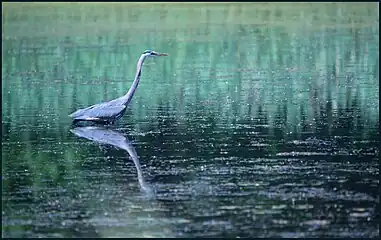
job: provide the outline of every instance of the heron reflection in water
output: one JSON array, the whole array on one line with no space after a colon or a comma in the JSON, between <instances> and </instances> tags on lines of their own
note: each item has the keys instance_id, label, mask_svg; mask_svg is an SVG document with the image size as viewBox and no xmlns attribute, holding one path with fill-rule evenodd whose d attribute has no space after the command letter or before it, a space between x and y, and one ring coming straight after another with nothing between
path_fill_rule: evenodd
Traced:
<instances>
[{"instance_id":1,"label":"heron reflection in water","mask_svg":"<svg viewBox=\"0 0 381 240\"><path fill-rule=\"evenodd\" d=\"M110 145L114 146L121 149L126 150L132 159L135 165L137 172L138 177L138 181L142 190L147 193L152 193L152 189L145 183L138 155L134 147L131 142L127 137L116 131L108 129L104 127L98 126L87 126L85 127L77 127L70 130L74 134L79 137L85 138L98 143Z\"/></svg>"},{"instance_id":2,"label":"heron reflection in water","mask_svg":"<svg viewBox=\"0 0 381 240\"><path fill-rule=\"evenodd\" d=\"M144 61L146 57L157 56L169 56L165 53L160 53L150 50L145 50L141 56L137 64L137 69L136 73L135 78L129 90L125 95L110 101L105 102L93 105L86 108L80 109L76 111L68 116L73 118L73 122L74 124L80 121L88 121L97 123L108 124L113 124L117 120L123 116L126 110L127 106L130 102L138 86L140 79L142 67Z\"/></svg>"}]
</instances>

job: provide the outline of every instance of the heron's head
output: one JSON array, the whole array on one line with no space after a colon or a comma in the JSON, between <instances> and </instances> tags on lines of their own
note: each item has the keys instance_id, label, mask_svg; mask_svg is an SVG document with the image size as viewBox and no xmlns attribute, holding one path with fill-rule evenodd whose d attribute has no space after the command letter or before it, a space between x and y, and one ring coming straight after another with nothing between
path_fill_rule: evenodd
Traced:
<instances>
[{"instance_id":1,"label":"heron's head","mask_svg":"<svg viewBox=\"0 0 381 240\"><path fill-rule=\"evenodd\" d=\"M147 50L143 52L144 55L149 56L167 56L169 55L165 53L161 53L150 50Z\"/></svg>"}]
</instances>

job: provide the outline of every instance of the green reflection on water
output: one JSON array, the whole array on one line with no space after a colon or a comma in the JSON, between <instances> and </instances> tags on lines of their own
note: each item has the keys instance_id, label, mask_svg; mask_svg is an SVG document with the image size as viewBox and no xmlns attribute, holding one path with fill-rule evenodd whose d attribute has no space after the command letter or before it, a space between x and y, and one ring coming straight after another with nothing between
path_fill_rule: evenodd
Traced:
<instances>
[{"instance_id":1,"label":"green reflection on water","mask_svg":"<svg viewBox=\"0 0 381 240\"><path fill-rule=\"evenodd\" d=\"M88 4L39 4L30 6L7 4L4 12L3 67L3 118L15 125L50 115L45 121L53 124L64 121L67 114L76 108L115 98L126 92L133 78L137 59L144 49L150 48L169 52L170 58L150 61L144 67L142 81L132 104L135 119L140 119L163 102L178 110L176 114L181 114L186 106L204 104L210 110L221 114L220 119L230 120L242 116L255 116L256 110L261 106L272 122L278 106L287 107L287 124L295 127L300 120L300 112L302 107L310 121L317 118L314 105L324 105L329 101L335 114L336 109L349 107L354 98L358 99L362 116L373 124L377 121L379 109L378 100L378 20L374 4L311 4L298 4L292 9L288 5L224 4L208 7L189 8L179 5L146 5L112 4L108 5ZM30 116L23 120L18 116ZM102 32L96 32L103 27Z\"/></svg>"},{"instance_id":2,"label":"green reflection on water","mask_svg":"<svg viewBox=\"0 0 381 240\"><path fill-rule=\"evenodd\" d=\"M240 142L233 133L239 131L233 126L254 123L271 126L260 132L276 140L285 138L296 139L306 132L318 133L324 135L350 135L360 139L370 139L379 133L379 36L378 3L347 4L308 3L282 4L241 3L227 4L126 4L6 3L3 7L2 93L3 173L30 171L14 187L9 179L3 181L5 191L12 191L19 186L32 185L34 195L49 185L69 185L69 179L84 173L77 170L82 163L74 149L67 146L70 119L66 116L75 109L118 97L127 91L134 77L137 59L146 48L169 53L169 58L151 60L144 64L141 83L125 117L121 121L122 126L128 122L137 132L160 131L164 121L170 121L174 132L182 133L179 122L195 130L190 139L201 139L205 131L199 125L210 123L210 137L218 124L232 124L225 134ZM70 187L75 195L89 183L78 182ZM272 145L263 154L279 152L279 145ZM251 144L241 139L244 146ZM249 151L242 147L241 152ZM163 120L165 114L171 115Z\"/></svg>"}]
</instances>

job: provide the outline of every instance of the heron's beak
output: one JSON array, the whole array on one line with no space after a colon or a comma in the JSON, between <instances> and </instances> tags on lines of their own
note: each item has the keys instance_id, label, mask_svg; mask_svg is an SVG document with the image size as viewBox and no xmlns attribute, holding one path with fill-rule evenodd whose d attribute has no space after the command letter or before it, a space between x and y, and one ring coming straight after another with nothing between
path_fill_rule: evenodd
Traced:
<instances>
[{"instance_id":1,"label":"heron's beak","mask_svg":"<svg viewBox=\"0 0 381 240\"><path fill-rule=\"evenodd\" d=\"M166 53L153 52L153 55L158 56L168 56L168 54Z\"/></svg>"}]
</instances>

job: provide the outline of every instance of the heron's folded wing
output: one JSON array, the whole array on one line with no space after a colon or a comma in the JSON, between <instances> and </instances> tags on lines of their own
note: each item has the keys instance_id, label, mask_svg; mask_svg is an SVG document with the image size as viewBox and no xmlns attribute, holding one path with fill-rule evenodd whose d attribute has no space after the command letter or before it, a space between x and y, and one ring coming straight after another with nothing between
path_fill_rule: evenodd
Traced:
<instances>
[{"instance_id":1,"label":"heron's folded wing","mask_svg":"<svg viewBox=\"0 0 381 240\"><path fill-rule=\"evenodd\" d=\"M125 105L120 105L112 106L105 104L101 104L97 105L94 105L87 108L81 109L78 110L70 115L68 116L75 118L103 118L109 118L117 116L119 113L123 111L126 107Z\"/></svg>"},{"instance_id":2,"label":"heron's folded wing","mask_svg":"<svg viewBox=\"0 0 381 240\"><path fill-rule=\"evenodd\" d=\"M82 114L88 110L90 109L88 108L84 108L86 109L80 109L74 112L67 116L74 118L84 115Z\"/></svg>"},{"instance_id":3,"label":"heron's folded wing","mask_svg":"<svg viewBox=\"0 0 381 240\"><path fill-rule=\"evenodd\" d=\"M96 108L102 107L103 103L99 103L101 104L95 104L91 106L81 109L79 109L76 111L70 114L69 117L71 117L76 118L84 115L91 110L91 109Z\"/></svg>"},{"instance_id":4,"label":"heron's folded wing","mask_svg":"<svg viewBox=\"0 0 381 240\"><path fill-rule=\"evenodd\" d=\"M104 106L95 107L91 109L90 109L85 113L84 114L85 116L97 118L110 118L115 117L121 113L126 107L125 105L109 106L102 105Z\"/></svg>"}]
</instances>

